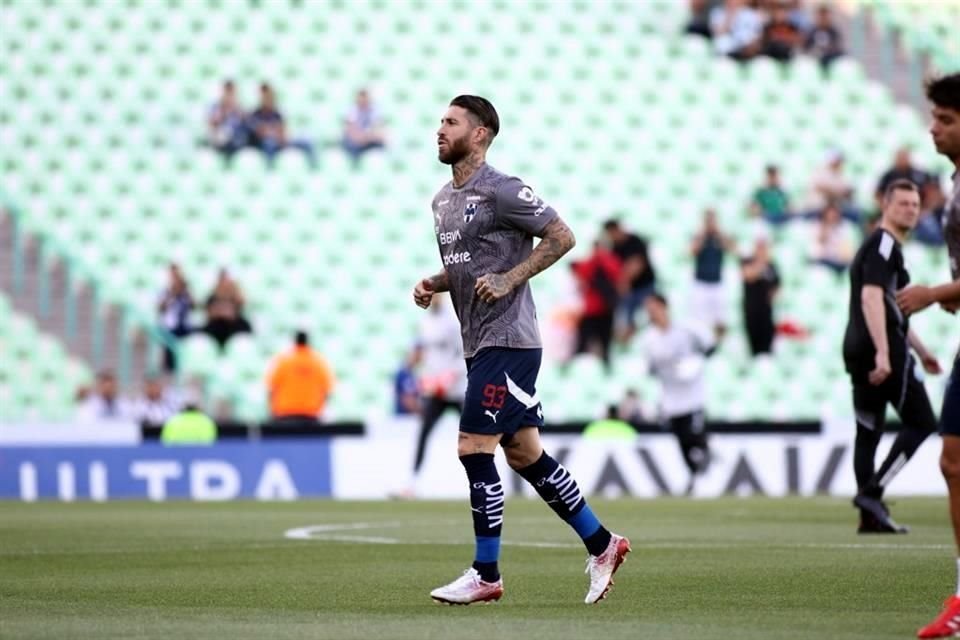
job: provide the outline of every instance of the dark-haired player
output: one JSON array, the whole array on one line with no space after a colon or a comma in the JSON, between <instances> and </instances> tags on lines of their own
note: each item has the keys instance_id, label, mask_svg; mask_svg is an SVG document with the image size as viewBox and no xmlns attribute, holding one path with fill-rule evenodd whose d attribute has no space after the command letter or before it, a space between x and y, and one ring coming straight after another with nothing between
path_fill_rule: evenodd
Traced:
<instances>
[{"instance_id":1,"label":"dark-haired player","mask_svg":"<svg viewBox=\"0 0 960 640\"><path fill-rule=\"evenodd\" d=\"M931 132L936 149L954 164L953 189L944 211L944 233L950 262L952 281L935 287L913 286L899 293L898 302L902 310L908 314L920 311L937 302L943 310L953 314L960 308L960 72L932 80L927 86L927 97L933 106ZM946 387L940 421L942 448L940 466L947 483L952 524L957 545L960 550L960 357L954 360L951 376ZM960 632L960 552L957 554L958 577L957 592L946 600L943 611L932 623L919 630L918 638L950 637Z\"/></svg>"},{"instance_id":2,"label":"dark-haired player","mask_svg":"<svg viewBox=\"0 0 960 640\"><path fill-rule=\"evenodd\" d=\"M417 305L426 308L435 292L449 291L459 319L467 367L467 383L457 451L469 483L476 547L475 562L460 578L431 592L431 598L442 603L461 604L498 600L504 591L498 564L505 501L503 487L493 457L498 445L502 446L508 462L582 538L589 554L587 571L591 581L585 603L601 601L613 584L612 577L630 549L629 540L606 530L592 512L571 474L542 449L538 432L544 418L535 388L542 352L536 314L528 280L557 261L575 245L574 235L564 221L524 183L494 169L485 163L485 153L499 130L499 118L492 104L483 97L464 95L452 99L437 133L439 161L452 166L453 178L434 198L432 208L443 271L416 284L413 294ZM534 235L542 240L534 248Z\"/></svg>"},{"instance_id":3,"label":"dark-haired player","mask_svg":"<svg viewBox=\"0 0 960 640\"><path fill-rule=\"evenodd\" d=\"M850 293L849 318L843 344L844 360L853 385L853 402L857 427L854 454L854 469L859 491L853 502L860 510L859 533L907 533L906 529L892 520L882 498L885 489L927 437L937 429L937 421L931 403L910 351L914 349L927 373L940 373L939 363L909 327L908 319L897 307L896 293L909 283L901 246L907 235L915 226L919 217L920 197L916 185L908 180L896 180L884 192L881 225L863 243L850 266ZM882 435L888 405L892 405L902 419L903 426L879 470L875 472L874 457Z\"/></svg>"}]
</instances>

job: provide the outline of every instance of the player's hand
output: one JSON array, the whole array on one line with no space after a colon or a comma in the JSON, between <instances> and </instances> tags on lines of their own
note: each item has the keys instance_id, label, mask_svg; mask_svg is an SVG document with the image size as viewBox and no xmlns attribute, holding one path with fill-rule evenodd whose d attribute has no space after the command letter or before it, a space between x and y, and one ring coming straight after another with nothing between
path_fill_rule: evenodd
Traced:
<instances>
[{"instance_id":1,"label":"player's hand","mask_svg":"<svg viewBox=\"0 0 960 640\"><path fill-rule=\"evenodd\" d=\"M429 279L422 279L415 287L413 291L414 302L420 307L425 309L429 307L431 303L434 294L433 287Z\"/></svg>"},{"instance_id":2,"label":"player's hand","mask_svg":"<svg viewBox=\"0 0 960 640\"><path fill-rule=\"evenodd\" d=\"M879 386L889 377L892 372L888 354L878 352L875 357L875 369L869 373L868 379L870 383L875 386Z\"/></svg>"},{"instance_id":3,"label":"player's hand","mask_svg":"<svg viewBox=\"0 0 960 640\"><path fill-rule=\"evenodd\" d=\"M923 310L930 306L934 301L931 288L924 286L912 286L899 291L896 296L897 304L904 313L909 315Z\"/></svg>"},{"instance_id":4,"label":"player's hand","mask_svg":"<svg viewBox=\"0 0 960 640\"><path fill-rule=\"evenodd\" d=\"M927 354L921 358L921 363L926 373L933 375L938 375L942 373L942 369L940 364L936 357L931 354Z\"/></svg>"},{"instance_id":5,"label":"player's hand","mask_svg":"<svg viewBox=\"0 0 960 640\"><path fill-rule=\"evenodd\" d=\"M509 281L505 274L487 274L478 278L475 285L475 290L478 296L484 301L488 303L492 303L506 296L513 289L513 285Z\"/></svg>"},{"instance_id":6,"label":"player's hand","mask_svg":"<svg viewBox=\"0 0 960 640\"><path fill-rule=\"evenodd\" d=\"M941 302L940 305L941 309L951 314L954 314L958 311L960 311L960 301L950 301L948 302Z\"/></svg>"}]
</instances>

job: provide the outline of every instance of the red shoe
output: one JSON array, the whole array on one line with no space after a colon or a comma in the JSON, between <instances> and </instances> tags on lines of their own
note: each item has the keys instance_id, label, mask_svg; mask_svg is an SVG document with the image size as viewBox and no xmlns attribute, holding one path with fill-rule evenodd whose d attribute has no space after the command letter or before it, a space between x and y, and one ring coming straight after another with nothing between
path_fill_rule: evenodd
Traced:
<instances>
[{"instance_id":1,"label":"red shoe","mask_svg":"<svg viewBox=\"0 0 960 640\"><path fill-rule=\"evenodd\" d=\"M931 623L919 630L917 634L917 638L939 638L952 637L960 635L960 597L956 596L951 596L945 601L943 610L937 618Z\"/></svg>"}]
</instances>

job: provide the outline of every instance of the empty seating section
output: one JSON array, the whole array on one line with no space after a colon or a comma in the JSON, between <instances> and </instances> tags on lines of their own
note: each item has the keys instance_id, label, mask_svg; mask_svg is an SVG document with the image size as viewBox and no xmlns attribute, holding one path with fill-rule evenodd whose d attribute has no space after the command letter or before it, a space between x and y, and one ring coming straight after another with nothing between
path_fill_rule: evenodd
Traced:
<instances>
[{"instance_id":1,"label":"empty seating section","mask_svg":"<svg viewBox=\"0 0 960 640\"><path fill-rule=\"evenodd\" d=\"M856 4L863 8L869 8L880 25L901 34L902 40L908 49L915 52L929 55L932 62L943 71L955 71L960 68L960 38L956 32L960 23L960 0L857 0Z\"/></svg>"},{"instance_id":2,"label":"empty seating section","mask_svg":"<svg viewBox=\"0 0 960 640\"><path fill-rule=\"evenodd\" d=\"M856 62L841 59L826 78L815 61L802 58L784 68L765 59L743 66L712 56L705 42L681 35L686 3L669 0L590 2L450 2L443 11L427 0L306 2L191 0L92 0L69 2L0 0L4 51L0 58L0 94L16 98L0 102L2 191L23 212L25 226L77 260L91 277L106 285L107 299L133 304L152 317L166 262L181 262L197 297L209 291L217 267L228 266L246 291L255 334L232 341L222 356L198 335L182 343L185 375L206 377L211 400L232 401L240 418L265 416L264 374L271 356L288 345L293 329L306 327L339 376L330 417L355 418L390 407L390 377L411 342L420 312L409 300L413 282L440 267L428 209L431 196L450 175L435 159L434 131L448 98L465 91L488 95L501 112L503 133L490 152L490 163L523 177L568 219L579 236L578 257L588 249L602 221L615 214L651 238L662 286L682 311L692 271L686 246L705 206L716 206L724 223L746 247L752 238L745 205L768 163L779 163L794 201L801 200L809 176L831 147L845 150L863 203L898 145L912 144L921 162L944 170L928 142L921 118L867 79ZM809 231L798 225L779 238L775 254L784 277L780 313L812 330L809 341L782 343L776 359L755 367L749 360L741 327L736 266L727 264L732 334L712 362L709 413L720 418L813 418L827 411L850 411L838 351L846 310L846 283L805 266ZM337 140L341 118L358 87L369 86L390 124L390 146L354 170L336 148L324 148L318 170L311 172L297 153L282 155L275 171L266 171L260 154L243 150L229 169L198 144L206 108L225 76L236 79L244 104L252 105L258 81L271 80L293 131L323 144ZM612 376L588 359L544 368L540 389L550 419L591 418L629 386L652 398L653 389L635 345L619 351ZM533 284L545 320L564 289L569 270L558 267ZM941 254L910 247L916 280L940 279L947 271ZM946 319L932 313L916 322L945 357L955 330Z\"/></svg>"},{"instance_id":3,"label":"empty seating section","mask_svg":"<svg viewBox=\"0 0 960 640\"><path fill-rule=\"evenodd\" d=\"M80 386L92 380L91 372L84 364L71 357L57 340L41 332L29 318L15 311L6 297L0 295L0 421L17 419L48 420L66 419L70 418L74 395Z\"/></svg>"}]
</instances>

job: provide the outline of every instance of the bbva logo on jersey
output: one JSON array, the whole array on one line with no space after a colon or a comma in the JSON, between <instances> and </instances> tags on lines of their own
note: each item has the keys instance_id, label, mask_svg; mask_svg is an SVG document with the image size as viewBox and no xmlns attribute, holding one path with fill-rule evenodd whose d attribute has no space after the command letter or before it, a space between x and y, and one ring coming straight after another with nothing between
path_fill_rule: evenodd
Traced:
<instances>
[{"instance_id":1,"label":"bbva logo on jersey","mask_svg":"<svg viewBox=\"0 0 960 640\"><path fill-rule=\"evenodd\" d=\"M477 211L477 203L468 203L465 208L463 214L464 224L470 223L475 216Z\"/></svg>"}]
</instances>

